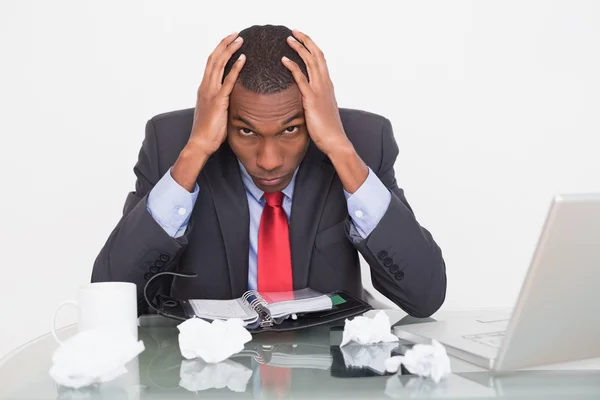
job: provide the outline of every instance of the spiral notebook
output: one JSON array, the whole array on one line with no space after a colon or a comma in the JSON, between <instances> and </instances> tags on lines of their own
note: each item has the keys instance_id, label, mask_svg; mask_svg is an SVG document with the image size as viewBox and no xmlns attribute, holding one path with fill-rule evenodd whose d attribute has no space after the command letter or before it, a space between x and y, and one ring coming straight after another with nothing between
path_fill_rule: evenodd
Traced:
<instances>
[{"instance_id":1,"label":"spiral notebook","mask_svg":"<svg viewBox=\"0 0 600 400\"><path fill-rule=\"evenodd\" d=\"M298 316L307 313L329 310L333 308L333 301L331 297L309 288L299 290L286 292L268 293L260 293L256 291L248 291L241 298L229 300L200 300L192 299L187 301L198 318L213 320L217 319L224 320L231 318L241 318L247 327L256 325L267 326L294 315Z\"/></svg>"},{"instance_id":2,"label":"spiral notebook","mask_svg":"<svg viewBox=\"0 0 600 400\"><path fill-rule=\"evenodd\" d=\"M185 320L191 318L201 318L209 321L236 318L242 319L247 330L252 333L293 331L330 323L359 315L373 308L361 298L342 290L326 293L321 293L311 288L306 288L289 292L269 293L260 293L256 291L248 291L239 298L228 300L190 299L182 299L173 297L168 294L158 293L149 298L149 288L156 284L155 280L165 277L196 278L196 273L189 273L165 271L155 275L147 281L143 291L144 298L149 307L157 313L166 317L178 320Z\"/></svg>"}]
</instances>

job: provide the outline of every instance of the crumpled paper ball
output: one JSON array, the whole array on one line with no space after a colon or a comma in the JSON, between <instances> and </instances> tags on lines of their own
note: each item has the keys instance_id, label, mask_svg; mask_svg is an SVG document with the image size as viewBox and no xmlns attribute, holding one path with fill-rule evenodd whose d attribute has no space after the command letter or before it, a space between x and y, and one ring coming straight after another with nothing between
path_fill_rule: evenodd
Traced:
<instances>
[{"instance_id":1,"label":"crumpled paper ball","mask_svg":"<svg viewBox=\"0 0 600 400\"><path fill-rule=\"evenodd\" d=\"M432 340L432 344L416 344L411 349L407 350L404 356L394 356L385 361L387 371L392 373L397 372L402 364L411 373L425 378L430 377L434 382L439 383L439 381L451 372L450 364L450 360L443 345L436 340Z\"/></svg>"},{"instance_id":2,"label":"crumpled paper ball","mask_svg":"<svg viewBox=\"0 0 600 400\"><path fill-rule=\"evenodd\" d=\"M253 371L243 365L231 360L226 360L222 362L214 364L209 364L202 360L198 359L189 361L183 360L180 369L180 386L189 391L196 392L213 388L218 389L227 388L234 392L245 392L247 384L252 376Z\"/></svg>"},{"instance_id":3,"label":"crumpled paper ball","mask_svg":"<svg viewBox=\"0 0 600 400\"><path fill-rule=\"evenodd\" d=\"M252 336L249 331L245 328L241 319L217 320L209 322L199 318L191 318L178 325L179 332L179 345L182 356L188 359L200 358L209 363L218 363L243 350L245 344L251 340Z\"/></svg>"},{"instance_id":4,"label":"crumpled paper ball","mask_svg":"<svg viewBox=\"0 0 600 400\"><path fill-rule=\"evenodd\" d=\"M87 330L78 333L64 342L60 346L54 353L52 359L53 364L49 371L50 376L61 386L77 389L92 385L110 381L128 372L125 365L139 355L145 348L143 341L138 341L129 334L100 330Z\"/></svg>"},{"instance_id":5,"label":"crumpled paper ball","mask_svg":"<svg viewBox=\"0 0 600 400\"><path fill-rule=\"evenodd\" d=\"M364 316L358 316L350 320L346 318L341 345L339 346L344 346L353 341L362 345L384 342L396 342L400 339L391 333L391 323L387 314L383 311L379 311L372 319Z\"/></svg>"}]
</instances>

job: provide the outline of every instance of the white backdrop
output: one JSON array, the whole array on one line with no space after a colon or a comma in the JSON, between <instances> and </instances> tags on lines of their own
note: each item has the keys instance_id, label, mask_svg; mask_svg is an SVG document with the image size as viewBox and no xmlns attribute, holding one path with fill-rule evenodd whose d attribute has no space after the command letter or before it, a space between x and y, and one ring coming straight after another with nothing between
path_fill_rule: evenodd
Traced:
<instances>
[{"instance_id":1,"label":"white backdrop","mask_svg":"<svg viewBox=\"0 0 600 400\"><path fill-rule=\"evenodd\" d=\"M1 304L0 355L49 330L51 313L58 302L74 296L78 285L88 281L95 256L119 218L126 194L134 185L133 169L147 119L158 113L193 106L207 56L223 36L252 24L275 23L298 28L310 34L326 54L340 106L366 109L391 118L400 148L396 175L421 223L429 229L442 248L447 262L448 292L444 309L512 306L520 287L552 196L560 192L600 192L598 148L600 121L600 3L591 1L403 2L302 1L296 3L232 1L65 1L1 0L0 5L0 169L2 173L0 205ZM71 312L60 323L74 322Z\"/></svg>"}]
</instances>

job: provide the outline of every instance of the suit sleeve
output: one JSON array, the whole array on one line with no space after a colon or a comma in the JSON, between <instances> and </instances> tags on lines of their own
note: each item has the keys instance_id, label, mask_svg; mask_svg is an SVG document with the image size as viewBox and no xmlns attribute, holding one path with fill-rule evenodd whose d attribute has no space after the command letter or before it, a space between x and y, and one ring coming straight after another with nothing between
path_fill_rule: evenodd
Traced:
<instances>
[{"instance_id":1,"label":"suit sleeve","mask_svg":"<svg viewBox=\"0 0 600 400\"><path fill-rule=\"evenodd\" d=\"M409 314L416 317L427 317L437 311L444 302L446 293L446 269L441 250L430 233L420 225L405 197L402 189L398 187L395 177L394 166L399 150L393 134L391 123L386 118L382 130L382 160L377 175L392 195L388 207L380 221L370 234L364 239L360 236L349 219L347 223L347 231L351 241L363 256L370 266L373 286Z\"/></svg>"},{"instance_id":2,"label":"suit sleeve","mask_svg":"<svg viewBox=\"0 0 600 400\"><path fill-rule=\"evenodd\" d=\"M134 170L136 176L135 191L129 193L125 202L122 216L105 243L95 261L91 278L91 282L116 281L131 282L136 284L138 296L138 314L144 313L147 308L143 295L143 289L148 279L158 272L175 270L180 256L187 246L187 240L193 224L189 223L184 234L174 238L165 231L148 210L148 195L161 177L158 165L158 153L155 129L151 119L146 125L145 137ZM153 297L166 284L158 279L152 282L153 286L149 288L149 295Z\"/></svg>"}]
</instances>

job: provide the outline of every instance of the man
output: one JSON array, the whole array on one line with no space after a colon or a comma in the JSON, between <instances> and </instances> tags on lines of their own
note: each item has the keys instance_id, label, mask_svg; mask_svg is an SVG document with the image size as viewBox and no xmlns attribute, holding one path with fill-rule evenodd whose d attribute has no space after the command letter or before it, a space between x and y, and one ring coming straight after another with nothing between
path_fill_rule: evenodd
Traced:
<instances>
[{"instance_id":1,"label":"man","mask_svg":"<svg viewBox=\"0 0 600 400\"><path fill-rule=\"evenodd\" d=\"M412 316L423 317L433 314L444 301L446 289L445 266L440 249L429 232L419 224L395 179L393 166L399 151L388 119L362 111L338 109L324 56L315 43L305 34L281 26L254 26L225 38L210 56L198 92L196 108L154 116L146 125L146 135L134 170L137 178L135 191L128 195L122 217L97 258L92 273L92 281L131 281L138 285L140 313L146 309L141 294L146 281L159 271L197 272L196 278L174 278L165 288L157 284L152 291L165 291L178 298L230 299L240 297L246 290L283 291L310 287L323 293L341 289L363 298L358 251L370 264L373 286Z\"/></svg>"}]
</instances>

